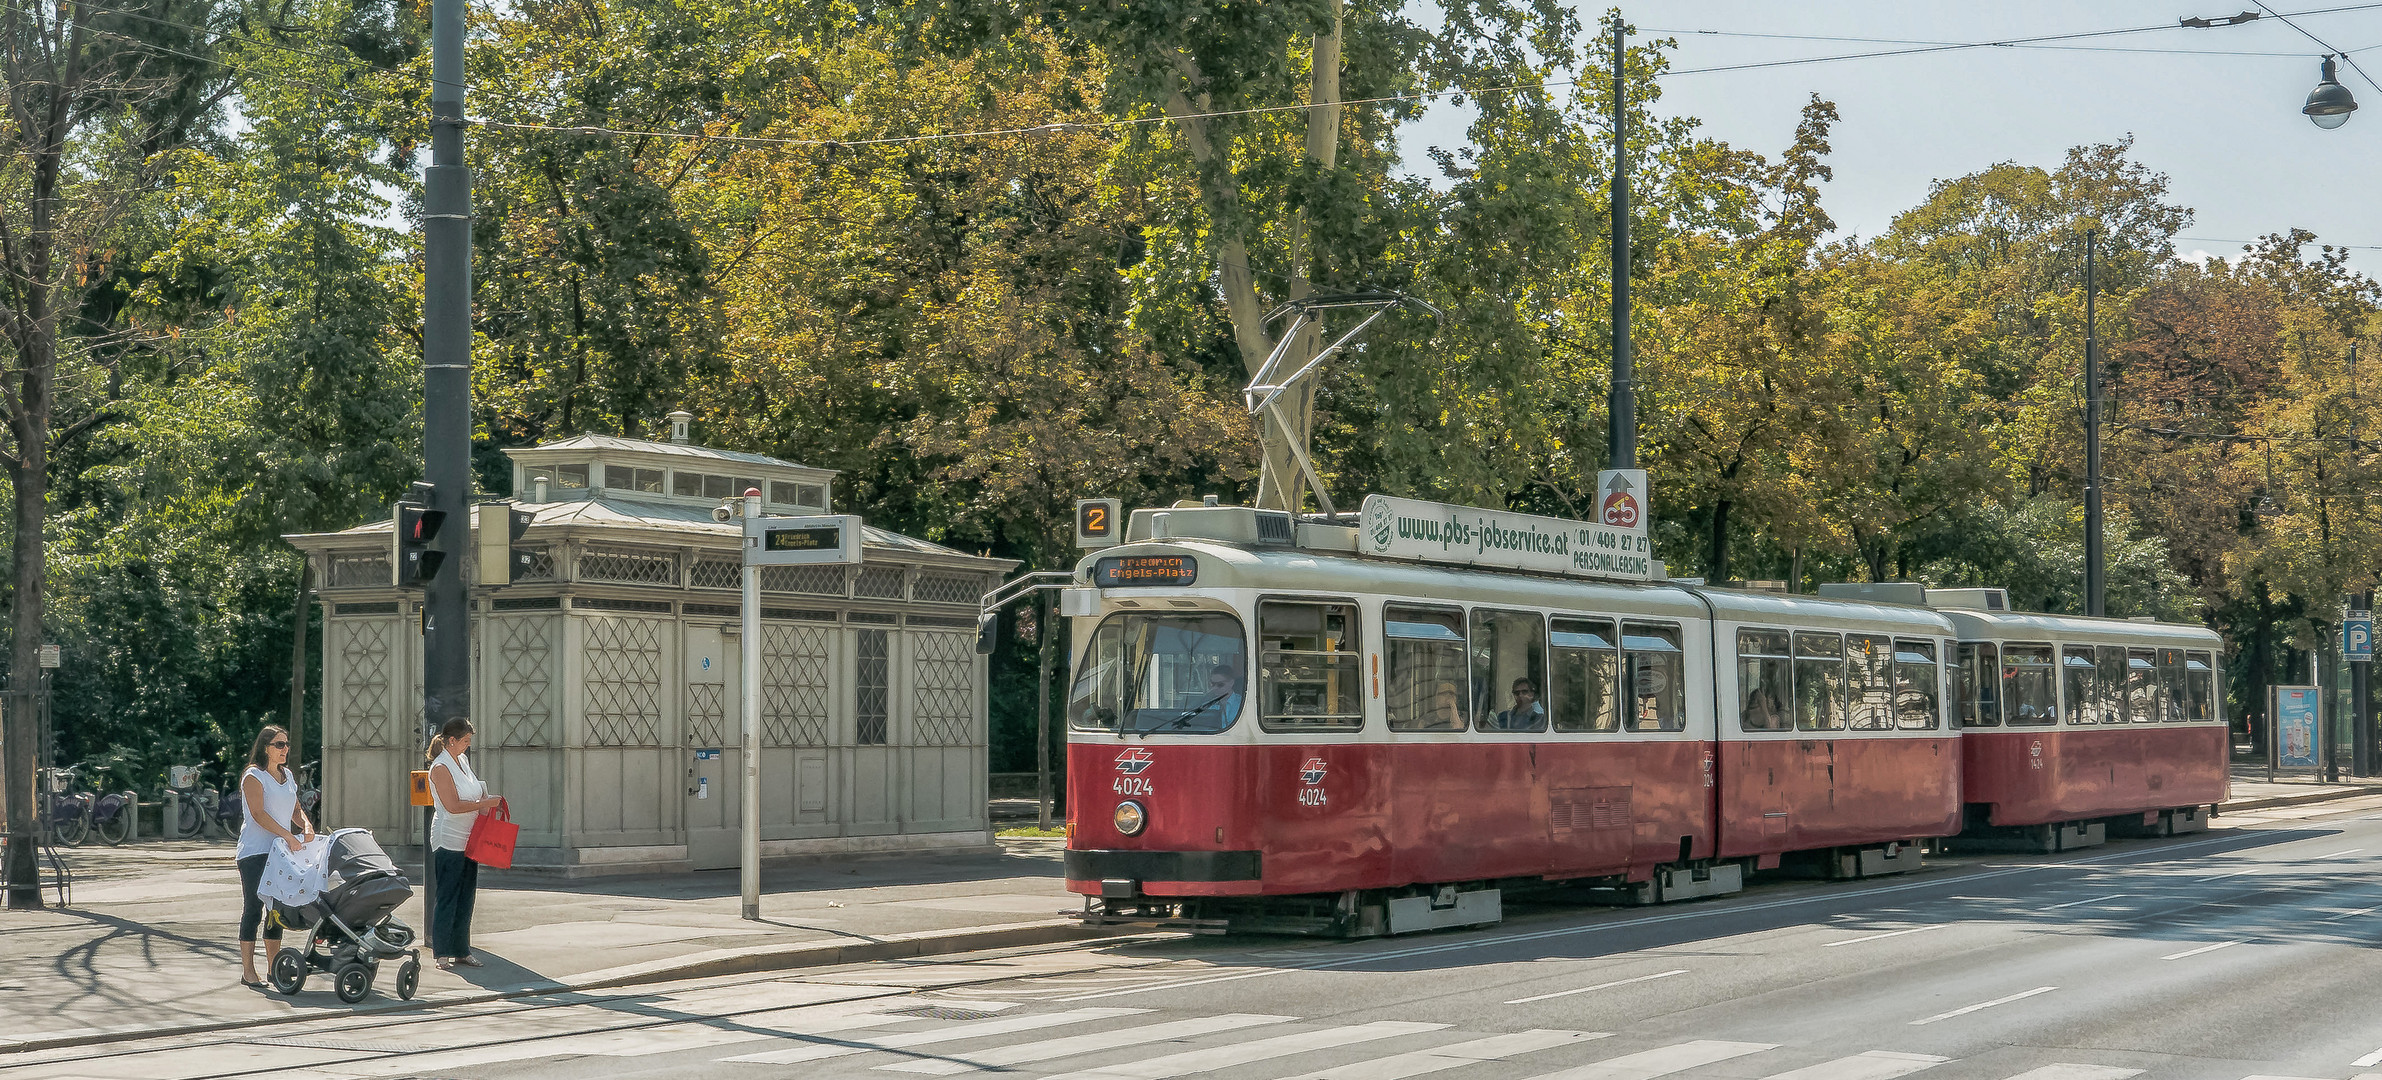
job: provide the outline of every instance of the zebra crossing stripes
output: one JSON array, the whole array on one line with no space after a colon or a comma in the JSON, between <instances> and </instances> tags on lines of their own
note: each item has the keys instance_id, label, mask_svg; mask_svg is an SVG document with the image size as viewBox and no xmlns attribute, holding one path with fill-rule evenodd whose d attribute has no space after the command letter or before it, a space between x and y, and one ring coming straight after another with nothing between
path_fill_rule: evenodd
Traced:
<instances>
[{"instance_id":1,"label":"zebra crossing stripes","mask_svg":"<svg viewBox=\"0 0 2382 1080\"><path fill-rule=\"evenodd\" d=\"M881 1050L895 1050L1047 1028L1118 1016L1139 1014L1148 1011L1134 1008L1099 1007L1036 1015L1016 1016L960 1024L935 1030L894 1035L867 1041L858 1040L836 1044L814 1044L790 1049L737 1056L723 1059L729 1061L774 1064L789 1064Z\"/></svg>"},{"instance_id":2,"label":"zebra crossing stripes","mask_svg":"<svg viewBox=\"0 0 2382 1080\"><path fill-rule=\"evenodd\" d=\"M1611 1033L1540 1029L1489 1037L1468 1042L1389 1056L1299 1075L1284 1080L1400 1080L1487 1061L1502 1060L1538 1051L1609 1037Z\"/></svg>"},{"instance_id":3,"label":"zebra crossing stripes","mask_svg":"<svg viewBox=\"0 0 2382 1080\"><path fill-rule=\"evenodd\" d=\"M1768 1076L1763 1080L1888 1080L1924 1070L1951 1060L1946 1057L1878 1050L1873 1050L1856 1055Z\"/></svg>"},{"instance_id":4,"label":"zebra crossing stripes","mask_svg":"<svg viewBox=\"0 0 2382 1080\"><path fill-rule=\"evenodd\" d=\"M877 1066L875 1070L941 1076L982 1071L1199 1036L1292 1021L1297 1017L1263 1014L1229 1014L1059 1038L967 1054L963 1057L926 1059Z\"/></svg>"},{"instance_id":5,"label":"zebra crossing stripes","mask_svg":"<svg viewBox=\"0 0 2382 1080\"><path fill-rule=\"evenodd\" d=\"M1322 1028L1253 1042L1191 1051L1145 1060L1062 1074L1045 1080L1168 1080L1313 1051L1417 1033L1444 1030L1447 1024L1394 1021L1381 1021L1357 1026Z\"/></svg>"},{"instance_id":6,"label":"zebra crossing stripes","mask_svg":"<svg viewBox=\"0 0 2382 1080\"><path fill-rule=\"evenodd\" d=\"M1736 1042L1713 1040L1697 1040L1619 1057L1592 1064L1539 1075L1530 1080L1651 1080L1707 1065L1774 1049L1778 1044Z\"/></svg>"},{"instance_id":7,"label":"zebra crossing stripes","mask_svg":"<svg viewBox=\"0 0 2382 1080\"><path fill-rule=\"evenodd\" d=\"M2141 1075L2145 1070L2128 1068L2064 1063L2055 1063L2015 1075L2006 1080L2122 1080Z\"/></svg>"}]
</instances>

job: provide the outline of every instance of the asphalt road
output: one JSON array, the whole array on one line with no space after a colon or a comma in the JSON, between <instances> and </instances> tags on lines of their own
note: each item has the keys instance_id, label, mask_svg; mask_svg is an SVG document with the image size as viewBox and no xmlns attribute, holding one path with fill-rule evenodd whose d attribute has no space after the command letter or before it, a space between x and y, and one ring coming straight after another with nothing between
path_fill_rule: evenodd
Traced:
<instances>
[{"instance_id":1,"label":"asphalt road","mask_svg":"<svg viewBox=\"0 0 2382 1080\"><path fill-rule=\"evenodd\" d=\"M2201 836L2120 843L2064 855L1939 858L1921 873L1854 884L1762 884L1733 897L1653 909L1584 908L1557 900L1509 905L1507 923L1487 930L1351 943L1249 938L1129 942L451 1008L424 1018L329 1019L168 1041L0 1059L0 1078L393 1077L523 1080L554 1078L869 1078L983 1075L1064 1080L1381 1080L1428 1075L1457 1080L1630 1080L1668 1076L1828 1080L2068 1080L2382 1077L2382 796L2233 818Z\"/></svg>"}]
</instances>

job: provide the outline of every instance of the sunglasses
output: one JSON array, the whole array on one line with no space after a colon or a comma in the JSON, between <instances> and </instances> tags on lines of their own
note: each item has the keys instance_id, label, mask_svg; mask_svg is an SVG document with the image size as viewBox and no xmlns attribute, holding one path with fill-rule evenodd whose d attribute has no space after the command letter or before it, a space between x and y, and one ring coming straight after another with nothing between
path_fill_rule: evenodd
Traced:
<instances>
[{"instance_id":1,"label":"sunglasses","mask_svg":"<svg viewBox=\"0 0 2382 1080\"><path fill-rule=\"evenodd\" d=\"M287 749L291 744L287 741L276 741L268 744L269 748L280 749Z\"/></svg>"}]
</instances>

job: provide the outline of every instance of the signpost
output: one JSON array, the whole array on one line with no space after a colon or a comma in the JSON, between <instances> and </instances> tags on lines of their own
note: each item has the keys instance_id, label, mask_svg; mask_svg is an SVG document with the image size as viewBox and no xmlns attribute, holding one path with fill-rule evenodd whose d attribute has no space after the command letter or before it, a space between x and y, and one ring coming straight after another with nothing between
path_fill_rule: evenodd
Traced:
<instances>
[{"instance_id":1,"label":"signpost","mask_svg":"<svg viewBox=\"0 0 2382 1080\"><path fill-rule=\"evenodd\" d=\"M1646 477L1642 470L1615 470L1599 474L1597 521L1586 522L1377 495L1366 498L1361 515L1359 551L1378 557L1476 567L1514 569L1579 577L1642 582L1661 579L1652 555L1643 497Z\"/></svg>"},{"instance_id":2,"label":"signpost","mask_svg":"<svg viewBox=\"0 0 2382 1080\"><path fill-rule=\"evenodd\" d=\"M2373 656L2373 621L2369 610L2352 610L2344 617L2342 634L2343 658L2350 666L2351 774L2357 777L2371 776L2374 772L2375 741L2371 705L2371 663ZM2370 594L2356 599L2370 604Z\"/></svg>"},{"instance_id":3,"label":"signpost","mask_svg":"<svg viewBox=\"0 0 2382 1080\"><path fill-rule=\"evenodd\" d=\"M744 538L741 607L741 706L743 775L740 821L741 917L749 921L759 921L760 709L761 690L760 569L765 566L859 564L864 524L858 515L829 515L798 517L763 517L761 491L752 488L740 499Z\"/></svg>"}]
</instances>

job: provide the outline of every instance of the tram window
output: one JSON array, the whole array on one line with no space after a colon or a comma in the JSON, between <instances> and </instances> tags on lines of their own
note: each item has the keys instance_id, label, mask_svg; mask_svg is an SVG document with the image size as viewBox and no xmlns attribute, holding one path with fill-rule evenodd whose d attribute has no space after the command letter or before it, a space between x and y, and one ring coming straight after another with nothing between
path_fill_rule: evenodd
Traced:
<instances>
[{"instance_id":1,"label":"tram window","mask_svg":"<svg viewBox=\"0 0 2382 1080\"><path fill-rule=\"evenodd\" d=\"M2212 707L2214 701L2212 685L2213 675L2213 653L2201 651L2193 651L2186 654L2184 678L2184 720L2203 721L2214 719Z\"/></svg>"},{"instance_id":2,"label":"tram window","mask_svg":"<svg viewBox=\"0 0 2382 1080\"><path fill-rule=\"evenodd\" d=\"M1407 732L1463 732L1469 723L1465 687L1469 679L1462 611L1391 605L1384 608L1384 634L1389 667L1386 701L1389 729Z\"/></svg>"},{"instance_id":3,"label":"tram window","mask_svg":"<svg viewBox=\"0 0 2382 1080\"><path fill-rule=\"evenodd\" d=\"M2101 724L2123 724L2126 719L2125 689L2127 684L2126 649L2116 646L2099 646L2097 650L2098 686L2100 694L2096 711L2097 718Z\"/></svg>"},{"instance_id":4,"label":"tram window","mask_svg":"<svg viewBox=\"0 0 2382 1080\"><path fill-rule=\"evenodd\" d=\"M1848 634L1846 641L1848 700L1848 726L1854 730L1888 730L1894 727L1894 677L1891 639Z\"/></svg>"},{"instance_id":5,"label":"tram window","mask_svg":"<svg viewBox=\"0 0 2382 1080\"><path fill-rule=\"evenodd\" d=\"M2005 722L2011 726L2046 726L2056 723L2058 716L2057 682L2055 677L2054 652L2051 646L2010 644L2002 647L2002 675Z\"/></svg>"},{"instance_id":6,"label":"tram window","mask_svg":"<svg viewBox=\"0 0 2382 1080\"><path fill-rule=\"evenodd\" d=\"M1092 635L1068 703L1069 723L1076 728L1145 735L1159 733L1211 734L1225 730L1238 718L1245 697L1242 629L1239 620L1229 614L1155 614L1119 613L1104 620Z\"/></svg>"},{"instance_id":7,"label":"tram window","mask_svg":"<svg viewBox=\"0 0 2382 1080\"><path fill-rule=\"evenodd\" d=\"M1794 684L1796 695L1795 727L1802 731L1842 730L1846 727L1844 642L1841 634L1798 632L1795 636Z\"/></svg>"},{"instance_id":8,"label":"tram window","mask_svg":"<svg viewBox=\"0 0 2382 1080\"><path fill-rule=\"evenodd\" d=\"M1472 614L1472 677L1476 728L1481 731L1536 732L1546 729L1548 717L1539 696L1545 683L1545 625L1542 616L1534 613L1477 609Z\"/></svg>"},{"instance_id":9,"label":"tram window","mask_svg":"<svg viewBox=\"0 0 2382 1080\"><path fill-rule=\"evenodd\" d=\"M1958 725L1964 728L1992 727L2001 725L2000 674L1997 645L1991 643L1964 643L1957 646L1957 700L1959 707Z\"/></svg>"},{"instance_id":10,"label":"tram window","mask_svg":"<svg viewBox=\"0 0 2382 1080\"><path fill-rule=\"evenodd\" d=\"M2063 716L2068 724L2088 725L2098 721L2098 677L2091 647L2069 646L2062 649L2062 668Z\"/></svg>"},{"instance_id":11,"label":"tram window","mask_svg":"<svg viewBox=\"0 0 2382 1080\"><path fill-rule=\"evenodd\" d=\"M1739 717L1741 729L1752 731L1791 731L1793 724L1788 705L1793 698L1789 633L1781 630L1739 629L1737 636L1738 661Z\"/></svg>"},{"instance_id":12,"label":"tram window","mask_svg":"<svg viewBox=\"0 0 2382 1080\"><path fill-rule=\"evenodd\" d=\"M2127 718L2134 723L2156 723L2162 711L2160 683L2152 649L2129 649L2127 653L2127 676L2125 684L2125 709Z\"/></svg>"},{"instance_id":13,"label":"tram window","mask_svg":"<svg viewBox=\"0 0 2382 1080\"><path fill-rule=\"evenodd\" d=\"M1894 642L1895 725L1902 730L1930 730L1939 726L1941 715L1941 676L1937 661L1937 648L1934 642L1905 639Z\"/></svg>"},{"instance_id":14,"label":"tram window","mask_svg":"<svg viewBox=\"0 0 2382 1080\"><path fill-rule=\"evenodd\" d=\"M1351 603L1265 602L1259 604L1258 625L1260 724L1269 731L1357 730L1363 725L1362 665L1357 636L1357 608Z\"/></svg>"},{"instance_id":15,"label":"tram window","mask_svg":"<svg viewBox=\"0 0 2382 1080\"><path fill-rule=\"evenodd\" d=\"M1624 624L1623 641L1628 668L1627 681L1633 700L1625 725L1629 731L1679 731L1685 728L1683 655L1680 649L1680 632L1676 627L1645 624Z\"/></svg>"},{"instance_id":16,"label":"tram window","mask_svg":"<svg viewBox=\"0 0 2382 1080\"><path fill-rule=\"evenodd\" d=\"M1605 620L1557 619L1552 622L1551 644L1553 652L1549 701L1553 727L1557 732L1617 732L1621 705L1618 699L1619 660L1613 623Z\"/></svg>"},{"instance_id":17,"label":"tram window","mask_svg":"<svg viewBox=\"0 0 2382 1080\"><path fill-rule=\"evenodd\" d=\"M2185 702L2189 699L2185 684L2184 650L2168 648L2156 649L2157 676L2159 688L2159 708L2157 719L2163 722L2177 722L2186 719Z\"/></svg>"}]
</instances>

